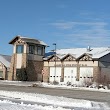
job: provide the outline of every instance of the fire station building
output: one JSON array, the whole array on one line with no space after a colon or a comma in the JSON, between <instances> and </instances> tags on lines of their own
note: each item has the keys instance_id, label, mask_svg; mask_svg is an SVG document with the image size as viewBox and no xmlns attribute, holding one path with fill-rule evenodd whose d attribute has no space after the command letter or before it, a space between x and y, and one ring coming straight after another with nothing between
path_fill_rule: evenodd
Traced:
<instances>
[{"instance_id":1,"label":"fire station building","mask_svg":"<svg viewBox=\"0 0 110 110\"><path fill-rule=\"evenodd\" d=\"M73 85L77 85L81 86L90 85L94 82L98 84L110 84L110 48L108 47L92 47L88 46L87 48L80 48L60 49L56 49L55 52L51 52L45 53L45 47L48 45L41 40L29 38L21 36L17 36L8 43L13 45L13 52L12 56L2 55L0 55L0 78L6 79L9 80L13 80L32 81L37 81L52 82L50 83L55 82L59 83L62 82L65 84L70 83Z\"/></svg>"},{"instance_id":2,"label":"fire station building","mask_svg":"<svg viewBox=\"0 0 110 110\"><path fill-rule=\"evenodd\" d=\"M105 47L93 48L88 46L87 48L78 48L64 49L56 50L56 54L55 52L53 55L49 55L44 58L43 79L46 82L51 82L55 81L61 83L59 82L70 83L74 85L81 85L81 86L93 84L91 83L95 82L98 84L109 84L110 82L110 49L109 47Z\"/></svg>"}]
</instances>

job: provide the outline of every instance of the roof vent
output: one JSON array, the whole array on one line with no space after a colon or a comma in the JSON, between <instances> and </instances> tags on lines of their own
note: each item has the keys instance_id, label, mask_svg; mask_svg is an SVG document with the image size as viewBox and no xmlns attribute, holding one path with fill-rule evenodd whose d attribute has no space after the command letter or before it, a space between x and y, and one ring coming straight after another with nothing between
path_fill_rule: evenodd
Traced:
<instances>
[{"instance_id":1,"label":"roof vent","mask_svg":"<svg viewBox=\"0 0 110 110\"><path fill-rule=\"evenodd\" d=\"M90 46L87 47L87 52L90 52L91 50Z\"/></svg>"}]
</instances>

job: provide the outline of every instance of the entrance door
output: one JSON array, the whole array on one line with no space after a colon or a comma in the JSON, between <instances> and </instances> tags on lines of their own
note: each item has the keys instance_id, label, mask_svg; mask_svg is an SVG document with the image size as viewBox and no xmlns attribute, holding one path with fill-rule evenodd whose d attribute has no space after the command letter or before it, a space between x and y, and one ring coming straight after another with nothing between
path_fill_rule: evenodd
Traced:
<instances>
[{"instance_id":1,"label":"entrance door","mask_svg":"<svg viewBox=\"0 0 110 110\"><path fill-rule=\"evenodd\" d=\"M65 67L64 70L64 83L67 84L65 83L70 82L72 84L76 84L76 69L77 71L76 67Z\"/></svg>"},{"instance_id":2,"label":"entrance door","mask_svg":"<svg viewBox=\"0 0 110 110\"><path fill-rule=\"evenodd\" d=\"M61 74L61 67L55 67L57 68L53 67L50 67L50 77L49 81L51 82L56 81L56 82L60 82Z\"/></svg>"}]
</instances>

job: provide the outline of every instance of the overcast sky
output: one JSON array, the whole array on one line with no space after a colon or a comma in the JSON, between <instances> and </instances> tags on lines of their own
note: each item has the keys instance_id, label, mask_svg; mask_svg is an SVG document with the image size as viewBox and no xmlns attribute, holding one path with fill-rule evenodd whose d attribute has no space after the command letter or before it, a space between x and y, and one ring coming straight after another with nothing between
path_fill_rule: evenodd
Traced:
<instances>
[{"instance_id":1,"label":"overcast sky","mask_svg":"<svg viewBox=\"0 0 110 110\"><path fill-rule=\"evenodd\" d=\"M38 39L42 40L47 43L50 47L46 50L51 50L54 48L53 43L57 43L57 47L58 49L65 48L87 47L88 45L92 47L109 46L110 46L110 0L0 0L0 42L1 40L0 47L0 54L12 54L12 46L8 44L9 41L13 39L16 35L20 35Z\"/></svg>"}]
</instances>

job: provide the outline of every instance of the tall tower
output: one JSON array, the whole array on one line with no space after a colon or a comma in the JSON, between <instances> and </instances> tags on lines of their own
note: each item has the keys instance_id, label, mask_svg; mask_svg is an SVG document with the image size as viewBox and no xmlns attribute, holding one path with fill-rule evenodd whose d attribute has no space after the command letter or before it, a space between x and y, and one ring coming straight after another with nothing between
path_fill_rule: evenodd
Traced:
<instances>
[{"instance_id":1,"label":"tall tower","mask_svg":"<svg viewBox=\"0 0 110 110\"><path fill-rule=\"evenodd\" d=\"M42 79L43 60L43 59L45 52L45 48L47 45L47 44L40 40L34 39L29 38L21 36L17 36L8 43L13 45L13 54L11 60L10 72L8 76L9 76L8 79L10 80L14 80L31 81L41 81Z\"/></svg>"}]
</instances>

